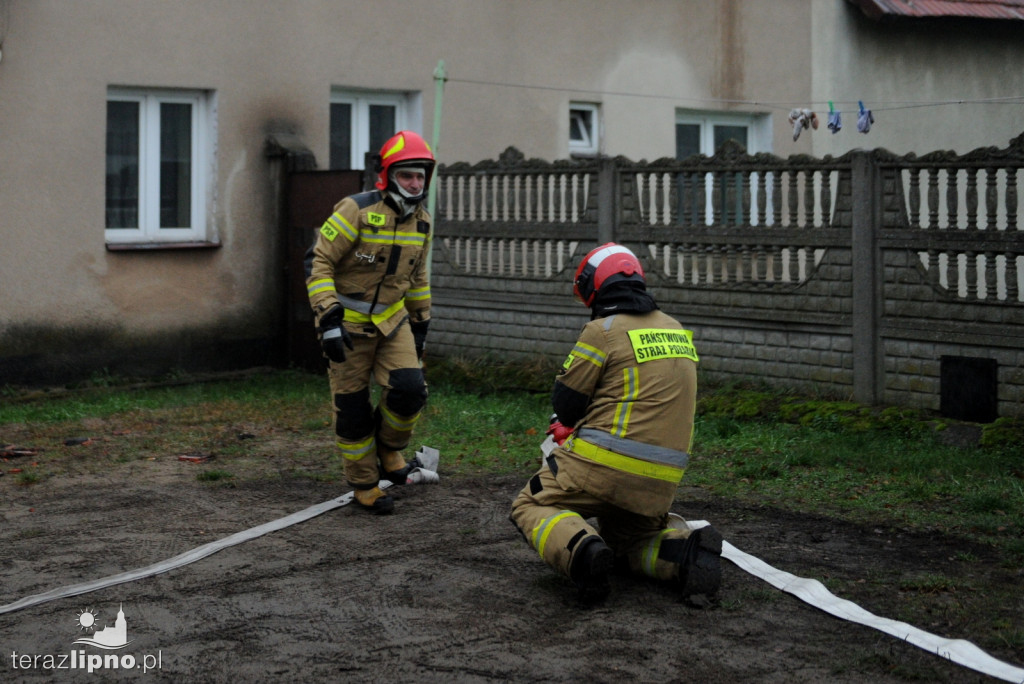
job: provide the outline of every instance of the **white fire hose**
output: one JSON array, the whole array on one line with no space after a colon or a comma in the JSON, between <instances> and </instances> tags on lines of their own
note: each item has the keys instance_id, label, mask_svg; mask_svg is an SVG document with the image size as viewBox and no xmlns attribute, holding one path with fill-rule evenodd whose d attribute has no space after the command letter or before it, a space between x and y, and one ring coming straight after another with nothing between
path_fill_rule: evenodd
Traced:
<instances>
[{"instance_id":1,"label":"white fire hose","mask_svg":"<svg viewBox=\"0 0 1024 684\"><path fill-rule=\"evenodd\" d=\"M340 497L320 503L282 518L231 535L146 567L79 584L56 589L27 597L0 607L0 614L11 612L50 601L86 593L159 574L200 560L219 551L310 519L326 512L350 504L354 492L348 492ZM437 471L439 452L435 449L424 446L416 454L420 464L409 472L408 483L435 483L439 481ZM379 484L383 490L393 484L385 480Z\"/></svg>"}]
</instances>

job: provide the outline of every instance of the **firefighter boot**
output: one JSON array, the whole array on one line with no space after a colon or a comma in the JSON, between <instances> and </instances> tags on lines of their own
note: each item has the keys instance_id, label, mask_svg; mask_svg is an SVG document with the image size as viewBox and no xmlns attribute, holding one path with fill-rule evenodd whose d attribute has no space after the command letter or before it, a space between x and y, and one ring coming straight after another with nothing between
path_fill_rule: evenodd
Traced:
<instances>
[{"instance_id":1,"label":"firefighter boot","mask_svg":"<svg viewBox=\"0 0 1024 684\"><path fill-rule=\"evenodd\" d=\"M361 508L377 515L389 514L393 511L394 505L392 497L384 493L379 486L374 486L368 489L354 489L354 500Z\"/></svg>"},{"instance_id":2,"label":"firefighter boot","mask_svg":"<svg viewBox=\"0 0 1024 684\"><path fill-rule=\"evenodd\" d=\"M408 474L416 466L411 463L407 464L402 456L400 452L381 447L379 451L380 464L380 479L388 480L394 485L406 485Z\"/></svg>"},{"instance_id":3,"label":"firefighter boot","mask_svg":"<svg viewBox=\"0 0 1024 684\"><path fill-rule=\"evenodd\" d=\"M585 604L592 604L602 601L608 594L610 590L609 576L614 562L614 553L598 535L590 535L581 542L579 547L573 557L570 568L570 578L577 587L579 600Z\"/></svg>"},{"instance_id":4,"label":"firefighter boot","mask_svg":"<svg viewBox=\"0 0 1024 684\"><path fill-rule=\"evenodd\" d=\"M678 588L683 599L698 595L711 599L717 592L721 582L721 568L720 559L723 539L720 533L711 526L707 526L692 531L685 543L679 562Z\"/></svg>"}]
</instances>

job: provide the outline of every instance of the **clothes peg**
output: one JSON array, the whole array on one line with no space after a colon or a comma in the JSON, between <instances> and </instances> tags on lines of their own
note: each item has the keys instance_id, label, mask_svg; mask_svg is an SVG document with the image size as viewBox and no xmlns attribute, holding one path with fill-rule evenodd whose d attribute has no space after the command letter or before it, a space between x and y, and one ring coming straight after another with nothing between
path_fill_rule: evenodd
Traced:
<instances>
[{"instance_id":1,"label":"clothes peg","mask_svg":"<svg viewBox=\"0 0 1024 684\"><path fill-rule=\"evenodd\" d=\"M832 134L836 134L842 127L841 116L841 112L835 110L832 101L828 101L829 110L828 121L828 127L832 132Z\"/></svg>"}]
</instances>

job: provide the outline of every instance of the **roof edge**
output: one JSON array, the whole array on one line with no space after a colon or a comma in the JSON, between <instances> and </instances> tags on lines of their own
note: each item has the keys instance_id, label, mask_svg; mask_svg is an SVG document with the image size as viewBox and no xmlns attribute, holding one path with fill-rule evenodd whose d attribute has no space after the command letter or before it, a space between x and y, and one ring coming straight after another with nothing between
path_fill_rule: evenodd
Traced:
<instances>
[{"instance_id":1,"label":"roof edge","mask_svg":"<svg viewBox=\"0 0 1024 684\"><path fill-rule=\"evenodd\" d=\"M932 0L916 3L911 0L847 0L858 7L865 16L874 21L880 22L885 21L924 19L938 20L947 19L974 19L992 21L1024 21L1024 0Z\"/></svg>"}]
</instances>

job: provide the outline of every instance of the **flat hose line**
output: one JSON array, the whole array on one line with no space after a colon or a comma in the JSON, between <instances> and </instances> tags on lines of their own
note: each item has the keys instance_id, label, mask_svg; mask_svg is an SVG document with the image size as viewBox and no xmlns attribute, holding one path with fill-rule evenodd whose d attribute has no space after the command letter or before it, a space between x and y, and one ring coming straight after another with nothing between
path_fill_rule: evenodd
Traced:
<instances>
[{"instance_id":1,"label":"flat hose line","mask_svg":"<svg viewBox=\"0 0 1024 684\"><path fill-rule=\"evenodd\" d=\"M821 610L839 618L875 629L932 653L942 658L987 675L1018 684L1024 683L1024 669L994 658L970 642L962 639L949 639L929 633L906 623L874 615L851 601L834 596L820 581L799 577L778 569L751 555L741 551L727 541L723 541L722 556L743 570ZM694 529L708 525L707 521L688 521L687 526Z\"/></svg>"},{"instance_id":2,"label":"flat hose line","mask_svg":"<svg viewBox=\"0 0 1024 684\"><path fill-rule=\"evenodd\" d=\"M874 615L850 601L836 597L818 581L799 577L777 569L723 541L722 556L743 570L833 616L878 630L965 667L1008 682L1024 683L1024 669L994 658L967 640L944 638L924 631L905 623ZM221 550L296 524L349 504L354 494L349 492L343 496L320 503L282 518L234 534L149 566L100 579L56 589L27 597L0 607L0 615L54 600L78 595L152 576L198 561ZM681 517L671 514L676 526L687 525L691 530L708 525L707 521L684 521ZM381 488L386 488L392 484L383 480Z\"/></svg>"}]
</instances>

